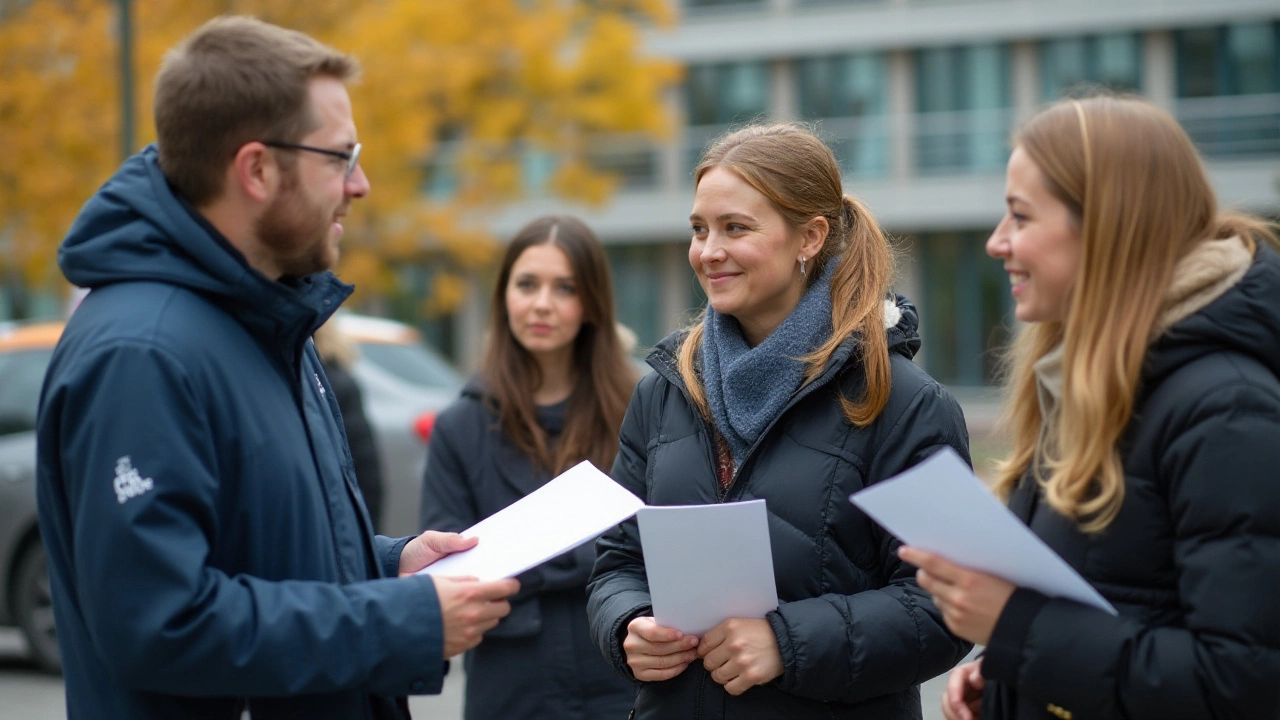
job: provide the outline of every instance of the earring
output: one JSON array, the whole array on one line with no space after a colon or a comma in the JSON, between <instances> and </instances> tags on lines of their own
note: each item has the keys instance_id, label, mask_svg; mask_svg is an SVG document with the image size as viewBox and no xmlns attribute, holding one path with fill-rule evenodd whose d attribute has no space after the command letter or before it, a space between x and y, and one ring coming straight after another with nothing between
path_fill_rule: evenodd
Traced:
<instances>
[{"instance_id":1,"label":"earring","mask_svg":"<svg viewBox=\"0 0 1280 720\"><path fill-rule=\"evenodd\" d=\"M805 265L806 259L802 257L799 259L800 267L800 272L803 277L807 277Z\"/></svg>"}]
</instances>

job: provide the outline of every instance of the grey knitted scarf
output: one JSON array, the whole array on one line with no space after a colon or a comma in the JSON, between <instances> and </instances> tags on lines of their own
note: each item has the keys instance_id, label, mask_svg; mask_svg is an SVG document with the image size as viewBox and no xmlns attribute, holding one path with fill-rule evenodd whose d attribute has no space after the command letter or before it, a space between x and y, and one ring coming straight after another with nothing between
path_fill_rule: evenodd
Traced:
<instances>
[{"instance_id":1,"label":"grey knitted scarf","mask_svg":"<svg viewBox=\"0 0 1280 720\"><path fill-rule=\"evenodd\" d=\"M830 283L836 262L828 262L822 273L807 290L794 310L766 339L754 348L749 347L735 317L717 313L709 306L706 311L701 349L703 379L709 404L716 427L727 442L736 466L740 465L750 448L803 383L805 366L801 359L819 347L832 334Z\"/></svg>"}]
</instances>

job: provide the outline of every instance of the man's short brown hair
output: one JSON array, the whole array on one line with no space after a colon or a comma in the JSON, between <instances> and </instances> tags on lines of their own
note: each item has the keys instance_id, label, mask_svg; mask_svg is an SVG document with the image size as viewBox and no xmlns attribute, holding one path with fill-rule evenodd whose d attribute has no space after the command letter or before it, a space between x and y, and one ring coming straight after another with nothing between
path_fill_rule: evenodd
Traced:
<instances>
[{"instance_id":1,"label":"man's short brown hair","mask_svg":"<svg viewBox=\"0 0 1280 720\"><path fill-rule=\"evenodd\" d=\"M154 109L160 164L168 180L187 200L198 206L216 199L221 193L226 167L242 145L255 140L297 142L319 124L308 106L309 81L316 76L330 76L346 82L358 75L359 67L355 59L300 33L244 16L219 17L204 24L166 55L156 79Z\"/></svg>"}]
</instances>

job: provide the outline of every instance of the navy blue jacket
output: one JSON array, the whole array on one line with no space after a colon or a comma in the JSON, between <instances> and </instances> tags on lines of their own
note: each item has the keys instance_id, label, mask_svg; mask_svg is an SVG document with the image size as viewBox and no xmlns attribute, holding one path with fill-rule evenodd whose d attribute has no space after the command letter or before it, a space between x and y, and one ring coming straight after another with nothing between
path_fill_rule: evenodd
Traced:
<instances>
[{"instance_id":1,"label":"navy blue jacket","mask_svg":"<svg viewBox=\"0 0 1280 720\"><path fill-rule=\"evenodd\" d=\"M47 549L70 718L237 718L246 706L254 717L361 718L408 717L402 694L439 692L443 675L441 614L430 577L395 578L404 540L375 537L357 489L338 411L309 337L352 290L327 272L286 284L265 277L169 188L152 146L129 160L85 206L60 250L59 261L69 281L92 290L71 318L53 356L42 394L38 428L38 501L41 532Z\"/></svg>"}]
</instances>

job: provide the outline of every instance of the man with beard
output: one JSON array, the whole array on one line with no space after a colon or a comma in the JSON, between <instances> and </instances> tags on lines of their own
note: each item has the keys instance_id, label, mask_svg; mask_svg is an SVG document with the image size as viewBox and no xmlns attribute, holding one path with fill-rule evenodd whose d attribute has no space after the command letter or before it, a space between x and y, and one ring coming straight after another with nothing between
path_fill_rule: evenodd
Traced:
<instances>
[{"instance_id":1,"label":"man with beard","mask_svg":"<svg viewBox=\"0 0 1280 720\"><path fill-rule=\"evenodd\" d=\"M403 718L409 716L403 695L439 692L447 658L473 646L510 609L505 599L519 588L514 580L485 583L413 575L441 556L475 545L454 534L429 533L399 540L375 536L358 490L336 405L309 337L352 291L331 274L350 203L369 193L345 82L357 73L355 61L301 34L243 17L208 22L167 56L156 80L155 109L158 142L132 158L87 203L60 249L59 262L69 282L91 289L67 325L44 382L38 432L38 495L41 533L47 549L70 718L241 718Z\"/></svg>"}]
</instances>

